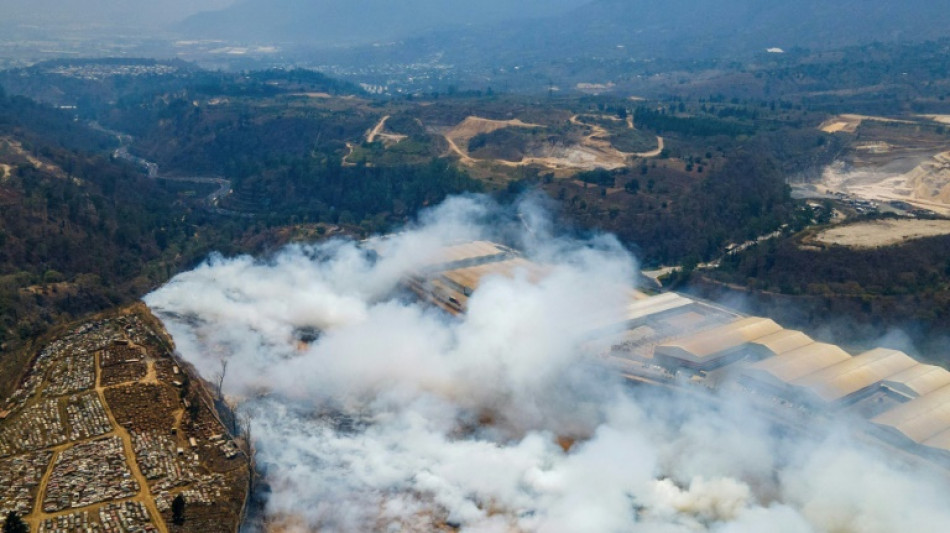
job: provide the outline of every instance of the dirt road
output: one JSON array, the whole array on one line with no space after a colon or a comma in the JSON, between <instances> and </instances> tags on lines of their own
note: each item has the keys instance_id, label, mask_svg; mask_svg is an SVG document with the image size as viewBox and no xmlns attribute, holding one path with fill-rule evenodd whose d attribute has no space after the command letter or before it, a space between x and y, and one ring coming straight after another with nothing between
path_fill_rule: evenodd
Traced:
<instances>
[{"instance_id":1,"label":"dirt road","mask_svg":"<svg viewBox=\"0 0 950 533\"><path fill-rule=\"evenodd\" d=\"M54 453L50 463L39 484L33 510L25 519L33 531L38 531L41 523L48 519L85 510L95 514L100 507L113 503L132 501L139 501L144 504L152 518L152 522L161 533L168 533L168 529L160 513L150 492L148 483L137 463L131 436L117 421L104 395L105 388L101 384L100 351L94 354L94 366L96 373L95 390L112 427L112 431L85 439L70 442L51 448ZM63 451L80 443L101 439L110 436L117 436L122 439L125 458L131 473L139 485L139 492L134 497L105 501L78 508L69 508L50 513L44 512L42 504L50 478L56 466L56 460Z\"/></svg>"},{"instance_id":2,"label":"dirt road","mask_svg":"<svg viewBox=\"0 0 950 533\"><path fill-rule=\"evenodd\" d=\"M385 115L387 116L382 117L378 124L371 130L367 133L366 140L369 144L370 143L374 142L375 138L383 131L386 121L390 118L390 115Z\"/></svg>"}]
</instances>

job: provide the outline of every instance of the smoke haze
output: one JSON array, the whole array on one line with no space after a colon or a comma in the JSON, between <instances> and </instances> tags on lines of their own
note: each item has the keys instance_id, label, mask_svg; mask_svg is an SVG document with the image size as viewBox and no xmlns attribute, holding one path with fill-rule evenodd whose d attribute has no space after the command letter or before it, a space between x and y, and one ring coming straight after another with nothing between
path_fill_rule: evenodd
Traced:
<instances>
[{"instance_id":1,"label":"smoke haze","mask_svg":"<svg viewBox=\"0 0 950 533\"><path fill-rule=\"evenodd\" d=\"M68 2L53 0L0 0L0 9L5 23L17 23L44 26L57 25L85 25L158 28L165 25L180 21L199 12L223 9L233 4L235 0L163 0L159 2L132 2L125 0L72 0Z\"/></svg>"},{"instance_id":2,"label":"smoke haze","mask_svg":"<svg viewBox=\"0 0 950 533\"><path fill-rule=\"evenodd\" d=\"M809 428L782 423L736 399L684 390L629 386L594 361L588 330L592 320L623 308L637 264L612 236L597 236L581 240L553 236L543 209L530 199L504 209L481 197L452 198L400 234L362 246L346 241L290 246L269 259L214 257L145 298L174 335L179 352L207 378L219 370L221 358L230 360L223 389L251 419L259 466L264 476L265 520L299 531L432 531L450 524L466 532L540 531L545 532L820 532L950 531L946 478L885 458L883 450L863 444L851 431L833 430L817 420ZM405 295L399 280L434 257L442 245L473 239L504 241L526 250L526 257L544 264L548 274L539 280L526 275L484 280L470 300L467 314L454 319ZM300 331L320 331L314 343L300 346Z\"/></svg>"}]
</instances>

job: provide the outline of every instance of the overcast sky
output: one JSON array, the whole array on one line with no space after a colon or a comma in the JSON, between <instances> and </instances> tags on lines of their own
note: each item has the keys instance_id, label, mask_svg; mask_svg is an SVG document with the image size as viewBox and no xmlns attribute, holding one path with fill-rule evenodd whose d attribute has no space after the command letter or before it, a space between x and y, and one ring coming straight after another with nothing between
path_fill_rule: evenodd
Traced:
<instances>
[{"instance_id":1,"label":"overcast sky","mask_svg":"<svg viewBox=\"0 0 950 533\"><path fill-rule=\"evenodd\" d=\"M234 3L237 0L160 0L156 1L128 0L0 0L0 20L33 25L58 25L72 23L86 24L93 23L117 24L135 26L157 27L178 21L198 12L219 9Z\"/></svg>"}]
</instances>

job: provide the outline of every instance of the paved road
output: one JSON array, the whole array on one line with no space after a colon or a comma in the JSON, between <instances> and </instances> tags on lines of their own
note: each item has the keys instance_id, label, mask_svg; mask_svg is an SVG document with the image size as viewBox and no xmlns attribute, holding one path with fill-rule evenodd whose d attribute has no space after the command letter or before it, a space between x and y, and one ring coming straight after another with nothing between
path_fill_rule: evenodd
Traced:
<instances>
[{"instance_id":1,"label":"paved road","mask_svg":"<svg viewBox=\"0 0 950 533\"><path fill-rule=\"evenodd\" d=\"M222 177L208 176L173 176L161 174L158 164L134 155L129 152L128 147L133 140L133 136L103 127L96 122L91 122L89 126L96 130L115 136L121 146L113 152L114 157L133 163L145 169L149 179L168 181L218 185L215 190L203 199L203 204L209 211L223 215L247 217L253 217L253 214L236 212L218 207L219 202L231 192L232 185L230 180Z\"/></svg>"}]
</instances>

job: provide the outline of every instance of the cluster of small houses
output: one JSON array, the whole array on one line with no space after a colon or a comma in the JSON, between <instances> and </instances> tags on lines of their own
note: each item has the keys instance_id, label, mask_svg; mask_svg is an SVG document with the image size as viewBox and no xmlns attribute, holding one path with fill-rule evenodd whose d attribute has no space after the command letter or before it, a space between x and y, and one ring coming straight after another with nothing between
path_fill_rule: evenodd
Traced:
<instances>
[{"instance_id":1,"label":"cluster of small houses","mask_svg":"<svg viewBox=\"0 0 950 533\"><path fill-rule=\"evenodd\" d=\"M48 69L46 73L72 78L96 81L118 76L130 77L173 74L178 71L177 67L171 65L155 64L117 64L113 65L105 64L88 64L86 65L68 65L58 66Z\"/></svg>"},{"instance_id":2,"label":"cluster of small houses","mask_svg":"<svg viewBox=\"0 0 950 533\"><path fill-rule=\"evenodd\" d=\"M184 454L184 452L170 436L151 431L133 433L133 443L137 461L142 473L150 483L154 481L151 487L155 490L166 490L193 482L198 477L197 470L199 463L199 458L197 453Z\"/></svg>"},{"instance_id":3,"label":"cluster of small houses","mask_svg":"<svg viewBox=\"0 0 950 533\"><path fill-rule=\"evenodd\" d=\"M4 519L11 511L23 515L27 514L32 508L35 497L35 493L49 464L53 453L45 450L13 457L0 462L0 520Z\"/></svg>"},{"instance_id":4,"label":"cluster of small houses","mask_svg":"<svg viewBox=\"0 0 950 533\"><path fill-rule=\"evenodd\" d=\"M180 493L188 504L196 504L211 505L222 500L222 489L228 486L228 482L224 475L217 473L214 473L204 476L185 490ZM165 512L171 509L173 500L177 496L167 491L162 491L156 490L154 494L156 506L160 512Z\"/></svg>"},{"instance_id":5,"label":"cluster of small houses","mask_svg":"<svg viewBox=\"0 0 950 533\"><path fill-rule=\"evenodd\" d=\"M117 340L121 340L122 336L115 320L99 320L85 323L67 335L47 345L37 356L26 378L10 397L5 405L0 411L0 420L4 419L8 414L20 408L35 395L52 367L64 359L76 354L83 354L83 359L92 373L92 379L85 388L75 391L84 390L92 386L94 379L94 359L92 354ZM52 390L59 386L57 383L51 383ZM72 379L71 375L65 377Z\"/></svg>"},{"instance_id":6,"label":"cluster of small houses","mask_svg":"<svg viewBox=\"0 0 950 533\"><path fill-rule=\"evenodd\" d=\"M54 518L46 519L40 526L40 533L72 533L77 531L88 532L121 533L153 533L158 531L152 522L146 507L140 502L129 501L121 503L113 503L100 507L98 511L98 522L88 510L64 515Z\"/></svg>"},{"instance_id":7,"label":"cluster of small houses","mask_svg":"<svg viewBox=\"0 0 950 533\"><path fill-rule=\"evenodd\" d=\"M21 411L6 421L0 433L0 457L8 456L12 454L52 447L62 444L67 441L65 427L59 409L59 400L55 398L47 398Z\"/></svg>"},{"instance_id":8,"label":"cluster of small houses","mask_svg":"<svg viewBox=\"0 0 950 533\"><path fill-rule=\"evenodd\" d=\"M111 431L112 427L111 423L97 393L92 392L75 396L66 399L66 411L69 424L69 441L76 441L102 435Z\"/></svg>"},{"instance_id":9,"label":"cluster of small houses","mask_svg":"<svg viewBox=\"0 0 950 533\"><path fill-rule=\"evenodd\" d=\"M61 396L81 392L92 388L95 384L95 358L92 352L76 351L57 360L53 367L48 380L48 384L43 393L46 397Z\"/></svg>"},{"instance_id":10,"label":"cluster of small houses","mask_svg":"<svg viewBox=\"0 0 950 533\"><path fill-rule=\"evenodd\" d=\"M98 392L93 389L96 380L95 353L100 351L102 367L118 369L132 361L143 361L147 353L139 346L156 344L159 336L136 315L86 323L49 345L35 358L32 368L0 412L0 521L12 510L23 516L31 512L45 472L51 471L42 498L43 512L54 513L100 504L99 509L70 512L41 522L39 531L67 531L128 532L156 531L144 504L135 500L115 504L115 500L138 496L141 487L132 474L121 437L108 435L115 429ZM147 416L130 428L136 461L154 492L160 510L168 510L177 493L169 492L187 485L184 495L187 502L214 504L229 484L224 474L202 472L200 450L216 450L230 459L241 454L236 444L223 434L214 417L196 426L197 435L181 441L175 428L153 427ZM182 388L181 369L169 361L162 361L160 379ZM56 456L48 449L70 442L78 442ZM164 408L153 404L140 406L152 410ZM129 404L138 405L142 397Z\"/></svg>"},{"instance_id":11,"label":"cluster of small houses","mask_svg":"<svg viewBox=\"0 0 950 533\"><path fill-rule=\"evenodd\" d=\"M77 508L101 502L131 497L137 494L140 488L138 482L134 479L127 463L121 438L115 436L76 445L62 452L58 457L47 485L43 506L44 512L53 512L68 508Z\"/></svg>"}]
</instances>

